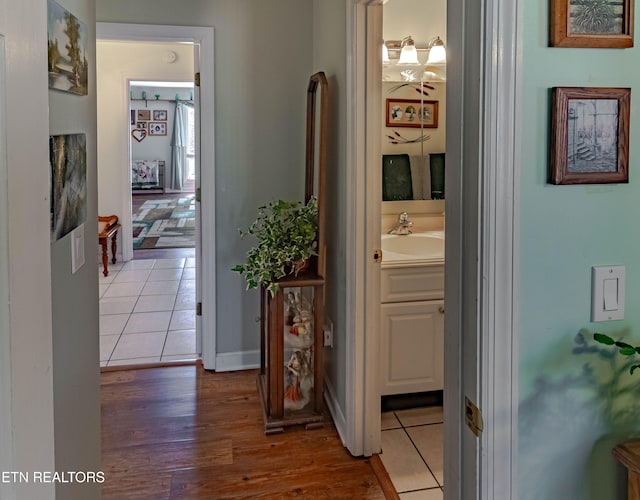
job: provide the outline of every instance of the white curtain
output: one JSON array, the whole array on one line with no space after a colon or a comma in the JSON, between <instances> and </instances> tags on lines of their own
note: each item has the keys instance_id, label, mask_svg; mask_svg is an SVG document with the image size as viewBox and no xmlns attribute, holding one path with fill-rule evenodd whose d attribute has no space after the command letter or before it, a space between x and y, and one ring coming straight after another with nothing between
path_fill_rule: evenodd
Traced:
<instances>
[{"instance_id":1,"label":"white curtain","mask_svg":"<svg viewBox=\"0 0 640 500\"><path fill-rule=\"evenodd\" d=\"M171 143L172 149L172 159L167 174L166 187L173 190L182 190L183 183L187 161L186 156L188 145L188 108L189 104L177 101L176 105L173 132Z\"/></svg>"}]
</instances>

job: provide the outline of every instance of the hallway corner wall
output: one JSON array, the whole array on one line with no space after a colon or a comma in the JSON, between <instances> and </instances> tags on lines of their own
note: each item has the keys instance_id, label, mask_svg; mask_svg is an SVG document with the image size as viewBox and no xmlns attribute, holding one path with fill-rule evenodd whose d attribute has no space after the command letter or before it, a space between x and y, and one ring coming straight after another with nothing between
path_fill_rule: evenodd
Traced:
<instances>
[{"instance_id":1,"label":"hallway corner wall","mask_svg":"<svg viewBox=\"0 0 640 500\"><path fill-rule=\"evenodd\" d=\"M53 383L55 439L55 471L99 471L101 467L99 333L97 254L97 195L96 138L95 5L91 0L60 0L59 4L87 26L88 95L83 96L49 89L49 134L53 135L86 133L86 221L84 225L84 246L85 264L74 273L71 268L72 234L51 242L51 280L53 347ZM81 500L100 497L100 483L61 482L56 484L56 496L68 500Z\"/></svg>"}]
</instances>

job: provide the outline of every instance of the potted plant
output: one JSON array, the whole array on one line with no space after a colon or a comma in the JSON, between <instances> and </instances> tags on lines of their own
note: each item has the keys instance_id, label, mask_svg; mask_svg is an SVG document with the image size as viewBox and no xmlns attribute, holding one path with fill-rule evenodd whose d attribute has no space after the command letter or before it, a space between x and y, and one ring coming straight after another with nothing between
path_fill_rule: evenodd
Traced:
<instances>
[{"instance_id":1,"label":"potted plant","mask_svg":"<svg viewBox=\"0 0 640 500\"><path fill-rule=\"evenodd\" d=\"M246 231L239 230L242 236L253 235L259 243L247 253L245 263L237 265L231 270L245 275L248 290L264 284L273 296L280 285L275 281L289 275L296 275L308 265L308 259L317 253L317 199L313 196L306 205L298 201L290 202L279 199L259 208L257 217Z\"/></svg>"}]
</instances>

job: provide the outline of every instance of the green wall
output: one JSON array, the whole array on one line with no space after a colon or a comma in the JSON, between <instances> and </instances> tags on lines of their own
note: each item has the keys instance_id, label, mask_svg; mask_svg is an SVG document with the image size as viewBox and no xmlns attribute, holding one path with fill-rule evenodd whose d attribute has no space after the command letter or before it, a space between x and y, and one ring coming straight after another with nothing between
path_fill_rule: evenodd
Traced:
<instances>
[{"instance_id":1,"label":"green wall","mask_svg":"<svg viewBox=\"0 0 640 500\"><path fill-rule=\"evenodd\" d=\"M639 155L640 117L635 103L640 95L639 50L547 48L548 2L521 2L523 10L522 86L522 131L520 187L519 353L520 374L519 443L520 499L605 499L626 498L623 471L611 457L611 447L640 430L640 415L636 387L640 378L619 372L620 360L609 355L612 350L596 348L591 340L593 331L604 331L640 341L640 310L636 306L640 297L640 233L637 222L640 199ZM550 89L555 86L631 87L630 184L555 186L547 183ZM626 308L624 321L590 323L591 287L591 265L626 265Z\"/></svg>"}]
</instances>

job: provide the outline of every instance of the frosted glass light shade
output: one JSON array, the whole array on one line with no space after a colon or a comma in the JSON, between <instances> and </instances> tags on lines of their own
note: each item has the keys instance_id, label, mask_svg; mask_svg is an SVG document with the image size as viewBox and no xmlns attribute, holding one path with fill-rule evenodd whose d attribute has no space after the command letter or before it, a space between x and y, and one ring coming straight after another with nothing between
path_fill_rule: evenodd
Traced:
<instances>
[{"instance_id":1,"label":"frosted glass light shade","mask_svg":"<svg viewBox=\"0 0 640 500\"><path fill-rule=\"evenodd\" d=\"M413 44L409 45L407 44L402 48L399 60L398 59L398 64L415 64L415 65L419 64L416 47Z\"/></svg>"},{"instance_id":2,"label":"frosted glass light shade","mask_svg":"<svg viewBox=\"0 0 640 500\"><path fill-rule=\"evenodd\" d=\"M446 62L446 48L442 45L434 45L429 52L427 64L440 64Z\"/></svg>"}]
</instances>

